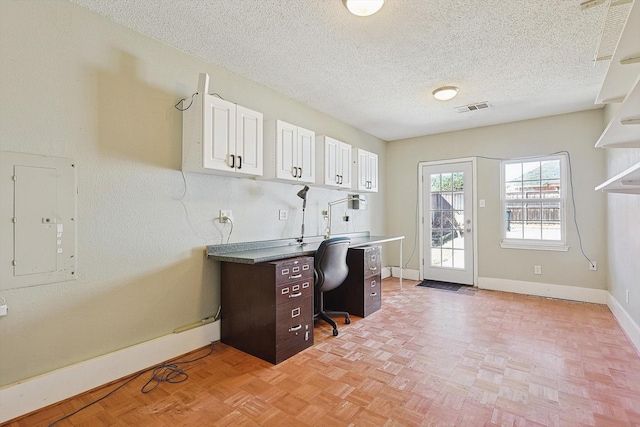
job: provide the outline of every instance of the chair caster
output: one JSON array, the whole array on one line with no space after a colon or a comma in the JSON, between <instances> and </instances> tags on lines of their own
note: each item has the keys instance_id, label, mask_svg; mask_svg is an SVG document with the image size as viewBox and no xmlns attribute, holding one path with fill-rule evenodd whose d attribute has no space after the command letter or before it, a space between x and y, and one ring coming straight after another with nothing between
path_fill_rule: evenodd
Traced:
<instances>
[{"instance_id":1,"label":"chair caster","mask_svg":"<svg viewBox=\"0 0 640 427\"><path fill-rule=\"evenodd\" d=\"M345 324L350 324L351 322L350 317L346 316L348 317L345 317Z\"/></svg>"},{"instance_id":2,"label":"chair caster","mask_svg":"<svg viewBox=\"0 0 640 427\"><path fill-rule=\"evenodd\" d=\"M338 329L333 329L333 336L338 336L339 332Z\"/></svg>"}]
</instances>

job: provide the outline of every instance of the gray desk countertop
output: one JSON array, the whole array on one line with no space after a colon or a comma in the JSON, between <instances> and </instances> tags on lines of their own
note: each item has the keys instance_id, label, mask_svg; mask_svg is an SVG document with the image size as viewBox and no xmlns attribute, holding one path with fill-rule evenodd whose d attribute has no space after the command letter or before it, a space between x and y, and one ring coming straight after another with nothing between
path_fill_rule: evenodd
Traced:
<instances>
[{"instance_id":1,"label":"gray desk countertop","mask_svg":"<svg viewBox=\"0 0 640 427\"><path fill-rule=\"evenodd\" d=\"M300 256L310 256L314 255L321 242L324 240L324 236L313 236L306 239L303 246L294 239L287 239L218 245L207 246L207 257L218 261L251 264L272 261ZM356 233L340 235L351 238L350 247L355 247L372 245L405 239L404 236L371 236L369 232Z\"/></svg>"}]
</instances>

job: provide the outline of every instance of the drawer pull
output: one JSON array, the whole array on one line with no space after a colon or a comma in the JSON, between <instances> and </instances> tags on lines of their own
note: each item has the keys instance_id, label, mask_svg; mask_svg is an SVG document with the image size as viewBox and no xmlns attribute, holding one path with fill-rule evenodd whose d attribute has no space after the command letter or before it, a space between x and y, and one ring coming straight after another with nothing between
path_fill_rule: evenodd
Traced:
<instances>
[{"instance_id":1,"label":"drawer pull","mask_svg":"<svg viewBox=\"0 0 640 427\"><path fill-rule=\"evenodd\" d=\"M371 295L369 296L373 297L377 296L377 293L375 292L373 292L369 294Z\"/></svg>"},{"instance_id":2,"label":"drawer pull","mask_svg":"<svg viewBox=\"0 0 640 427\"><path fill-rule=\"evenodd\" d=\"M373 266L369 268L372 270L377 270L377 266Z\"/></svg>"},{"instance_id":3,"label":"drawer pull","mask_svg":"<svg viewBox=\"0 0 640 427\"><path fill-rule=\"evenodd\" d=\"M297 331L301 329L302 327L302 326L300 323L299 325L289 328L288 331L291 332Z\"/></svg>"},{"instance_id":4,"label":"drawer pull","mask_svg":"<svg viewBox=\"0 0 640 427\"><path fill-rule=\"evenodd\" d=\"M300 292L296 292L298 293L291 294L290 293L289 298L296 298L301 296L303 294Z\"/></svg>"},{"instance_id":5,"label":"drawer pull","mask_svg":"<svg viewBox=\"0 0 640 427\"><path fill-rule=\"evenodd\" d=\"M293 275L288 278L290 279L297 279L302 277L302 274L296 274L298 275Z\"/></svg>"}]
</instances>

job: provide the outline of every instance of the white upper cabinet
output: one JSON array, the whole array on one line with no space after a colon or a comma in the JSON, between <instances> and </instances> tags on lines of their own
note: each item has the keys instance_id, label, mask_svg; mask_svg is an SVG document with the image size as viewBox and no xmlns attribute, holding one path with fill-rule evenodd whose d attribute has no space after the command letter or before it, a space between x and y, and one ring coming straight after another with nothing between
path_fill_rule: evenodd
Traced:
<instances>
[{"instance_id":1,"label":"white upper cabinet","mask_svg":"<svg viewBox=\"0 0 640 427\"><path fill-rule=\"evenodd\" d=\"M186 107L187 101L183 102L183 137L182 170L214 174L260 176L263 171L263 117L262 113L243 107L206 93L208 82L208 75L204 88L200 87L190 106Z\"/></svg>"},{"instance_id":2,"label":"white upper cabinet","mask_svg":"<svg viewBox=\"0 0 640 427\"><path fill-rule=\"evenodd\" d=\"M378 155L359 148L355 149L355 161L356 165L354 169L354 180L356 184L356 189L359 191L378 192Z\"/></svg>"},{"instance_id":3,"label":"white upper cabinet","mask_svg":"<svg viewBox=\"0 0 640 427\"><path fill-rule=\"evenodd\" d=\"M315 132L280 120L268 124L265 131L265 156L264 179L271 179L309 183L315 183Z\"/></svg>"},{"instance_id":4,"label":"white upper cabinet","mask_svg":"<svg viewBox=\"0 0 640 427\"><path fill-rule=\"evenodd\" d=\"M317 139L317 152L318 177L317 181L325 186L337 188L350 189L351 187L352 164L351 160L352 146L327 136L319 136Z\"/></svg>"}]
</instances>

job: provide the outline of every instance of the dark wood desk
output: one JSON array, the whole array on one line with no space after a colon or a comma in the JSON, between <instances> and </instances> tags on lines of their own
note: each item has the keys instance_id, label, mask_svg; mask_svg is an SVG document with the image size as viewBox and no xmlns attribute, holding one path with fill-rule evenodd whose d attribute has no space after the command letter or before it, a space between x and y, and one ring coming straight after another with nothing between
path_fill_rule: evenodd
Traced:
<instances>
[{"instance_id":1,"label":"dark wood desk","mask_svg":"<svg viewBox=\"0 0 640 427\"><path fill-rule=\"evenodd\" d=\"M207 246L208 257L221 262L221 340L225 343L274 364L279 363L313 344L313 256L324 236L315 236L305 240L306 245L300 245L294 239ZM349 312L363 317L380 308L381 251L379 246L368 246L394 241L400 241L400 265L402 265L402 236L370 236L368 232L345 235L351 238L350 252L363 254L361 260L352 259L351 273L355 291L359 288L360 296L346 298L360 301ZM369 265L372 250L377 250L375 257L377 264ZM402 272L400 278L402 285Z\"/></svg>"}]
</instances>

